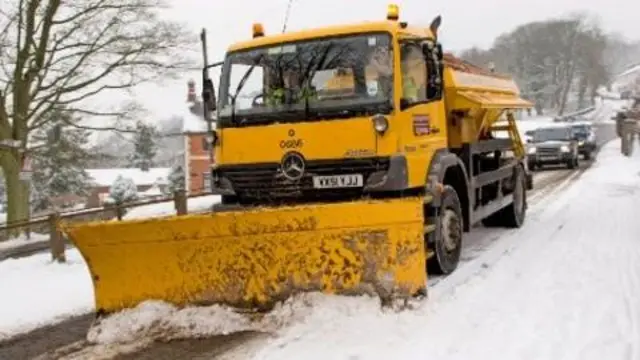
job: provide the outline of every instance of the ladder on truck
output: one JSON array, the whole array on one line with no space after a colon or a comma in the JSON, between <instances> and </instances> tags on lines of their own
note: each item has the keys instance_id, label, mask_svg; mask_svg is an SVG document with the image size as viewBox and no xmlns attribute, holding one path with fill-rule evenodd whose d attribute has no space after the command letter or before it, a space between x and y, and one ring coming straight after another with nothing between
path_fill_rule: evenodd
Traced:
<instances>
[{"instance_id":1,"label":"ladder on truck","mask_svg":"<svg viewBox=\"0 0 640 360\"><path fill-rule=\"evenodd\" d=\"M516 120L514 115L512 111L508 111L506 114L507 121L507 125L501 125L493 126L489 129L492 131L505 131L509 134L509 138L513 140L513 151L516 158L523 158L525 154L524 146L519 132L517 128Z\"/></svg>"}]
</instances>

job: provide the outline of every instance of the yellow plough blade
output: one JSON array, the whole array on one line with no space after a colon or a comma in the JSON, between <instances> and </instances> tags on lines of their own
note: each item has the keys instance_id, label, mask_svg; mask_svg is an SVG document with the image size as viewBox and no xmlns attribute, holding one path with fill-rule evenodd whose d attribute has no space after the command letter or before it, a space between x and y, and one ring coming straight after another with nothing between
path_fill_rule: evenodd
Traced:
<instances>
[{"instance_id":1,"label":"yellow plough blade","mask_svg":"<svg viewBox=\"0 0 640 360\"><path fill-rule=\"evenodd\" d=\"M407 298L425 291L426 286L425 253L423 235L422 198L398 199L229 211L200 215L191 215L143 220L64 224L60 227L80 251L87 263L93 279L96 307L98 313L108 313L135 306L145 300L163 300L180 306L191 305L223 304L238 308L266 310L295 293L306 291L345 294L375 293L385 299Z\"/></svg>"}]
</instances>

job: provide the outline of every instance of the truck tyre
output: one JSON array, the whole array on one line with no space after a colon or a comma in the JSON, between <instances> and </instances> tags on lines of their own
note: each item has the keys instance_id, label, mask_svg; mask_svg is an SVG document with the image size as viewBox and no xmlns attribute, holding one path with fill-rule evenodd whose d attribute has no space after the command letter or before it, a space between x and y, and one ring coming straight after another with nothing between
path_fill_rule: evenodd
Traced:
<instances>
[{"instance_id":1,"label":"truck tyre","mask_svg":"<svg viewBox=\"0 0 640 360\"><path fill-rule=\"evenodd\" d=\"M519 165L515 170L514 179L513 202L509 205L486 218L482 220L482 224L486 227L498 227L517 228L521 227L524 222L526 215L527 204L526 187L526 180L524 172L522 168Z\"/></svg>"},{"instance_id":2,"label":"truck tyre","mask_svg":"<svg viewBox=\"0 0 640 360\"><path fill-rule=\"evenodd\" d=\"M461 203L457 193L452 186L445 185L441 196L441 200L436 223L436 230L432 233L433 239L430 243L435 255L428 261L427 268L429 274L450 274L456 269L460 259L462 243L463 229L463 220Z\"/></svg>"},{"instance_id":3,"label":"truck tyre","mask_svg":"<svg viewBox=\"0 0 640 360\"><path fill-rule=\"evenodd\" d=\"M584 154L584 159L587 161L591 160L591 152L589 151Z\"/></svg>"}]
</instances>

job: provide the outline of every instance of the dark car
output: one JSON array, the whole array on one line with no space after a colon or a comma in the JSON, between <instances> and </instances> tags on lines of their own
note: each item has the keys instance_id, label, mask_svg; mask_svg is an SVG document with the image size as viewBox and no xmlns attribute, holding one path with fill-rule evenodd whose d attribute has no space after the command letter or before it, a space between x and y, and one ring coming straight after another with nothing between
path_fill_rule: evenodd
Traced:
<instances>
[{"instance_id":1,"label":"dark car","mask_svg":"<svg viewBox=\"0 0 640 360\"><path fill-rule=\"evenodd\" d=\"M579 154L583 156L585 160L591 160L593 152L596 152L597 146L595 131L591 123L585 122L573 123L572 126L576 140L578 141L578 148Z\"/></svg>"},{"instance_id":2,"label":"dark car","mask_svg":"<svg viewBox=\"0 0 640 360\"><path fill-rule=\"evenodd\" d=\"M527 146L527 151L528 169L533 170L548 165L556 165L563 164L572 169L579 167L579 159L578 142L572 126L567 125L565 126L549 126L536 129Z\"/></svg>"}]
</instances>

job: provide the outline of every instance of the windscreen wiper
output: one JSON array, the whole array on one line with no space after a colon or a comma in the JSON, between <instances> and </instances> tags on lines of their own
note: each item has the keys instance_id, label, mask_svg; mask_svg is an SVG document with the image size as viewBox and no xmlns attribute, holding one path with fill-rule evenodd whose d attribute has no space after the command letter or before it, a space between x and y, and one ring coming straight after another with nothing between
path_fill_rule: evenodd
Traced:
<instances>
[{"instance_id":1,"label":"windscreen wiper","mask_svg":"<svg viewBox=\"0 0 640 360\"><path fill-rule=\"evenodd\" d=\"M321 56L319 61L314 61L316 58L312 58L304 74L300 85L304 94L303 93L304 109L304 115L306 120L308 120L310 116L310 107L309 100L311 88L311 84L312 80L319 69L323 67L327 59L329 52L333 48L333 44L329 44L324 50Z\"/></svg>"}]
</instances>

